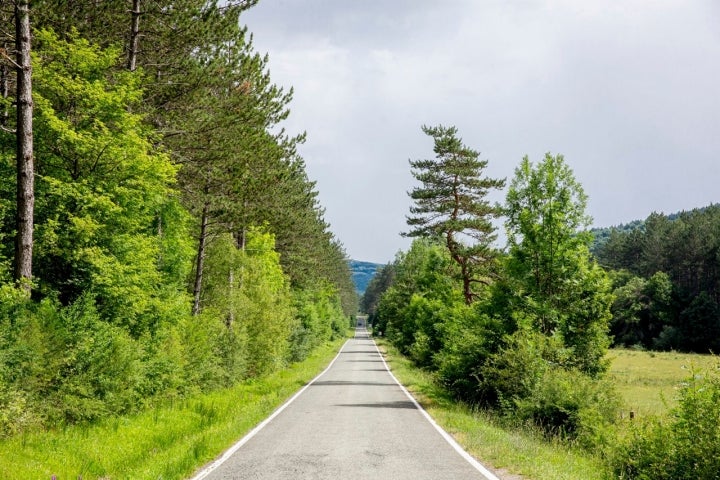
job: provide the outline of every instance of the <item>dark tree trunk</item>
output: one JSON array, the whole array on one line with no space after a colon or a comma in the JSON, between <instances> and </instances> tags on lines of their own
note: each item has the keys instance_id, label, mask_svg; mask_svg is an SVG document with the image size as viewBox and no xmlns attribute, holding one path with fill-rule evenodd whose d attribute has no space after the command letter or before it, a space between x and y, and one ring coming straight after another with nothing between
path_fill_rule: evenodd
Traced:
<instances>
[{"instance_id":1,"label":"dark tree trunk","mask_svg":"<svg viewBox=\"0 0 720 480\"><path fill-rule=\"evenodd\" d=\"M18 0L15 8L16 30L17 96L17 129L16 133L17 145L16 150L17 172L17 200L14 277L24 289L29 291L31 287L32 271L34 196L33 124L32 73L30 54L31 49L30 10L28 0Z\"/></svg>"}]
</instances>

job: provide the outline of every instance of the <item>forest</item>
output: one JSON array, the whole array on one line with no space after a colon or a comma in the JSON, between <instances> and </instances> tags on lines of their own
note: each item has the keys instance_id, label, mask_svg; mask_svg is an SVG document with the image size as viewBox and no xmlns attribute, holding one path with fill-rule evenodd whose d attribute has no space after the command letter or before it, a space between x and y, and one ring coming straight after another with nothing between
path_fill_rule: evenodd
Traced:
<instances>
[{"instance_id":1,"label":"forest","mask_svg":"<svg viewBox=\"0 0 720 480\"><path fill-rule=\"evenodd\" d=\"M631 229L610 229L605 241L593 250L599 263L612 272L615 298L610 331L615 345L660 350L675 350L701 353L720 352L720 250L720 205L711 205L706 207L669 215L654 213Z\"/></svg>"},{"instance_id":2,"label":"forest","mask_svg":"<svg viewBox=\"0 0 720 480\"><path fill-rule=\"evenodd\" d=\"M281 125L290 113L292 92L274 84L267 69L268 57L254 50L251 34L242 26L241 17L257 0L104 1L90 0L13 0L0 3L0 427L0 438L32 430L89 422L266 375L302 359L323 342L345 335L358 301L344 250L324 219L315 184L308 177L298 149L305 135L287 133Z\"/></svg>"},{"instance_id":3,"label":"forest","mask_svg":"<svg viewBox=\"0 0 720 480\"><path fill-rule=\"evenodd\" d=\"M609 375L608 349L612 344L642 349L672 349L706 353L718 348L717 272L720 208L713 206L677 215L674 221L657 213L630 228L611 231L603 243L594 243L586 210L587 196L562 155L548 153L536 163L524 156L509 182L504 205L490 203L488 193L505 187L506 180L484 176L488 161L462 142L456 127L422 127L432 140L434 158L409 161L418 186L408 193L412 200L405 235L414 239L409 249L376 273L360 302L361 309L368 313L376 335L384 337L417 366L429 373L449 397L488 413L508 428L528 428L566 446L580 447L598 456L613 478L712 479L720 472L717 421L720 416L720 378L715 371L694 371L678 389L678 404L667 417L622 422L620 397ZM495 219L503 219L508 241L505 249L497 249Z\"/></svg>"}]
</instances>

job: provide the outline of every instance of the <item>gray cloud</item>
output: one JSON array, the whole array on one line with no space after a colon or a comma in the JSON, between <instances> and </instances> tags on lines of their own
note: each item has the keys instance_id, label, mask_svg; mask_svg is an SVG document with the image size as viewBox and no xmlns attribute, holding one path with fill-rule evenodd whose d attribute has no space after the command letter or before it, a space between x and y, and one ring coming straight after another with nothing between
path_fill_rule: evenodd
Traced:
<instances>
[{"instance_id":1,"label":"gray cloud","mask_svg":"<svg viewBox=\"0 0 720 480\"><path fill-rule=\"evenodd\" d=\"M271 74L277 84L295 87L295 98L286 128L292 132L308 131L308 141L301 149L311 177L316 179L328 221L353 258L384 262L409 243L400 237L409 205L406 193L413 185L407 160L432 156L432 143L419 131L422 124L455 124L466 142L490 161L488 175L510 178L523 155L539 160L545 152L563 153L590 197L589 212L599 227L646 217L651 211L673 211L701 206L720 200L716 194L720 165L716 158L720 148L720 10L713 0L626 0L622 2L555 0L474 1L386 0L264 0L243 17L254 37L257 50L269 53Z\"/></svg>"}]
</instances>

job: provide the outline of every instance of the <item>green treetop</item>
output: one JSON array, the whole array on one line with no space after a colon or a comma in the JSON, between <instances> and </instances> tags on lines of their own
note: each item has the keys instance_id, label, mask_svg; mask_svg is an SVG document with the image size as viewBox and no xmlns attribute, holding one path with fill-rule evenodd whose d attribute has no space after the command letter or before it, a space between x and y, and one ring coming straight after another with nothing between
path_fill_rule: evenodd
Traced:
<instances>
[{"instance_id":1,"label":"green treetop","mask_svg":"<svg viewBox=\"0 0 720 480\"><path fill-rule=\"evenodd\" d=\"M407 223L413 229L404 235L412 237L428 237L442 239L454 261L460 266L465 302L470 305L476 295L472 288L475 283L488 283L489 262L493 257L492 243L496 237L492 220L501 214L500 208L490 203L486 198L490 190L504 187L505 180L486 177L482 174L487 165L487 160L479 160L479 153L463 144L455 127L433 127L423 126L422 131L433 138L435 158L410 161L413 176L423 184L409 193L415 204L409 209L412 215L407 217Z\"/></svg>"}]
</instances>

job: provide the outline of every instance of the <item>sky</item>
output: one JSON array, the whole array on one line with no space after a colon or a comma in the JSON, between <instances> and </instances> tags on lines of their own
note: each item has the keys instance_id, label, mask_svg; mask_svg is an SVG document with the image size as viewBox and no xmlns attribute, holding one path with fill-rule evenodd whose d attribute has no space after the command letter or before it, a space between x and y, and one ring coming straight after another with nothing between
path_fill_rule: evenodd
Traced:
<instances>
[{"instance_id":1,"label":"sky","mask_svg":"<svg viewBox=\"0 0 720 480\"><path fill-rule=\"evenodd\" d=\"M262 0L241 18L252 34L256 51L269 54L270 76L277 85L295 89L289 117L282 125L290 134L307 132L307 141L299 148L310 178L316 182L325 217L351 259L389 263L398 251L407 249L411 240L401 237L411 202L407 193L415 186L408 160L433 158L433 140L421 131L421 125L456 125L464 143L488 161L487 176L510 179L525 154L536 163L547 153L562 154L589 197L587 212L598 228L646 218L652 211L668 213L720 203L720 2L712 0ZM506 191L492 193L492 201L503 202ZM498 247L505 246L501 233Z\"/></svg>"}]
</instances>

